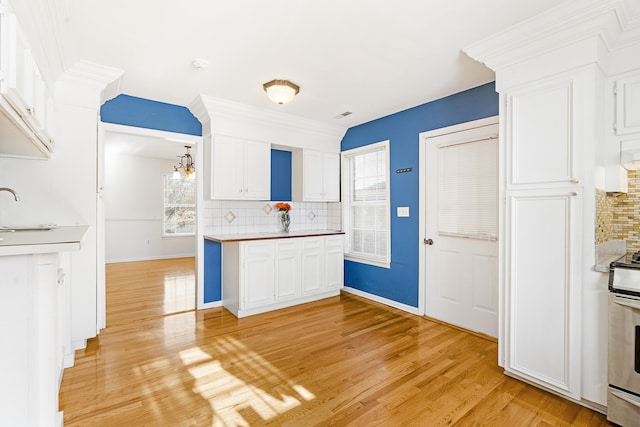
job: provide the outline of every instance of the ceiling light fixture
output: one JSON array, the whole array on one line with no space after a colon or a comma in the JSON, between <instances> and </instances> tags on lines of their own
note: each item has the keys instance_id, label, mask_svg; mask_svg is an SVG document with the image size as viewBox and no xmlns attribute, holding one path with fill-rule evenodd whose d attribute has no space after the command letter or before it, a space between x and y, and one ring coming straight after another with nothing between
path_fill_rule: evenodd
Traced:
<instances>
[{"instance_id":1,"label":"ceiling light fixture","mask_svg":"<svg viewBox=\"0 0 640 427\"><path fill-rule=\"evenodd\" d=\"M269 97L272 101L278 104L284 104L290 101L299 93L300 87L291 82L287 80L273 80L263 84L263 88Z\"/></svg>"},{"instance_id":2,"label":"ceiling light fixture","mask_svg":"<svg viewBox=\"0 0 640 427\"><path fill-rule=\"evenodd\" d=\"M186 179L191 180L195 179L195 166L190 151L191 147L185 144L186 152L183 156L178 156L180 159L180 163L174 167L174 171L172 177L174 179L181 179L182 177L179 169L183 169L185 173Z\"/></svg>"}]
</instances>

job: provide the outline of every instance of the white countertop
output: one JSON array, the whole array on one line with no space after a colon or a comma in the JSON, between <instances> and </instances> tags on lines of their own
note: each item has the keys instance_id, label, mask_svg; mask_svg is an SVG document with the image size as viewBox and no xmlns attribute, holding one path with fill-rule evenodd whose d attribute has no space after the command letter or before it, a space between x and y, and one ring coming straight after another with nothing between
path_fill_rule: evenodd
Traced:
<instances>
[{"instance_id":1,"label":"white countertop","mask_svg":"<svg viewBox=\"0 0 640 427\"><path fill-rule=\"evenodd\" d=\"M87 226L61 226L48 230L5 232L0 232L0 256L17 255L58 252L75 251L80 250L80 244L89 227Z\"/></svg>"},{"instance_id":2,"label":"white countertop","mask_svg":"<svg viewBox=\"0 0 640 427\"><path fill-rule=\"evenodd\" d=\"M344 232L339 230L296 230L298 231L280 232L270 232L248 233L227 234L217 235L204 235L205 239L221 243L225 243L245 241L256 240L262 240L288 238L319 236L344 234Z\"/></svg>"}]
</instances>

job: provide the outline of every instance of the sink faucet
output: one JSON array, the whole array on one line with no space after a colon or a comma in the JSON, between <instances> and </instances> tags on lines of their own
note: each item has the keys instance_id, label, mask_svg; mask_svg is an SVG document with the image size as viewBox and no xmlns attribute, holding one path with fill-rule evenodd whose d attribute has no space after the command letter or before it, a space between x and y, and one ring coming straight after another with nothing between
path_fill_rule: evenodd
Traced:
<instances>
[{"instance_id":1,"label":"sink faucet","mask_svg":"<svg viewBox=\"0 0 640 427\"><path fill-rule=\"evenodd\" d=\"M16 192L16 191L10 188L4 187L0 187L0 191L6 191L12 193L16 202L20 201L20 197Z\"/></svg>"}]
</instances>

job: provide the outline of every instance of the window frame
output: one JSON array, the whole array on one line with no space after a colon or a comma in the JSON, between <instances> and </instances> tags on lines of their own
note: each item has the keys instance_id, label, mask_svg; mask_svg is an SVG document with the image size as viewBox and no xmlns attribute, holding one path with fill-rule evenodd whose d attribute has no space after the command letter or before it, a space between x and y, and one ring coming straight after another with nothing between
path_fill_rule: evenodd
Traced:
<instances>
[{"instance_id":1,"label":"window frame","mask_svg":"<svg viewBox=\"0 0 640 427\"><path fill-rule=\"evenodd\" d=\"M342 195L343 229L345 233L345 260L386 268L390 268L391 260L391 212L390 189L391 185L390 180L390 159L389 140L386 140L343 151L341 154ZM385 176L386 181L384 206L387 213L386 218L386 257L370 256L357 252L351 252L352 222L351 214L352 200L352 180L351 159L357 156L363 155L384 150L386 159Z\"/></svg>"},{"instance_id":2,"label":"window frame","mask_svg":"<svg viewBox=\"0 0 640 427\"><path fill-rule=\"evenodd\" d=\"M162 216L162 229L161 238L169 238L192 237L196 235L197 227L197 189L195 180L193 181L194 191L194 204L185 204L167 203L167 183L170 181L175 180L172 173L163 174L162 193L163 191ZM186 233L166 233L166 225L167 225L165 212L167 207L192 207L195 214L193 225L194 223L194 231ZM187 181L185 177L181 176L180 181Z\"/></svg>"}]
</instances>

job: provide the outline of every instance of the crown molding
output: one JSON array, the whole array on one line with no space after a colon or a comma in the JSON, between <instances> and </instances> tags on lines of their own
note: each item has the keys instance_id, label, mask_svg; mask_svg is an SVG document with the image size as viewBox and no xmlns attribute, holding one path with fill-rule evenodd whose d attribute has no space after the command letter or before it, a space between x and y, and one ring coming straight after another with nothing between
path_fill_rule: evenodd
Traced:
<instances>
[{"instance_id":1,"label":"crown molding","mask_svg":"<svg viewBox=\"0 0 640 427\"><path fill-rule=\"evenodd\" d=\"M461 49L470 57L483 63L491 69L497 71L536 56L589 39L599 38L606 50L610 52L640 43L640 10L631 6L633 0L570 0L494 35Z\"/></svg>"},{"instance_id":2,"label":"crown molding","mask_svg":"<svg viewBox=\"0 0 640 427\"><path fill-rule=\"evenodd\" d=\"M213 126L217 118L224 118L242 121L264 126L283 129L288 131L310 133L341 139L346 132L347 127L330 125L316 121L278 112L222 99L206 95L201 95L187 106L193 114L204 124L208 122Z\"/></svg>"},{"instance_id":3,"label":"crown molding","mask_svg":"<svg viewBox=\"0 0 640 427\"><path fill-rule=\"evenodd\" d=\"M93 63L86 61L79 61L73 66L66 70L60 78L56 81L55 88L55 98L58 103L65 103L77 105L97 110L107 100L117 96L120 92L120 86L122 77L124 73L122 70Z\"/></svg>"}]
</instances>

